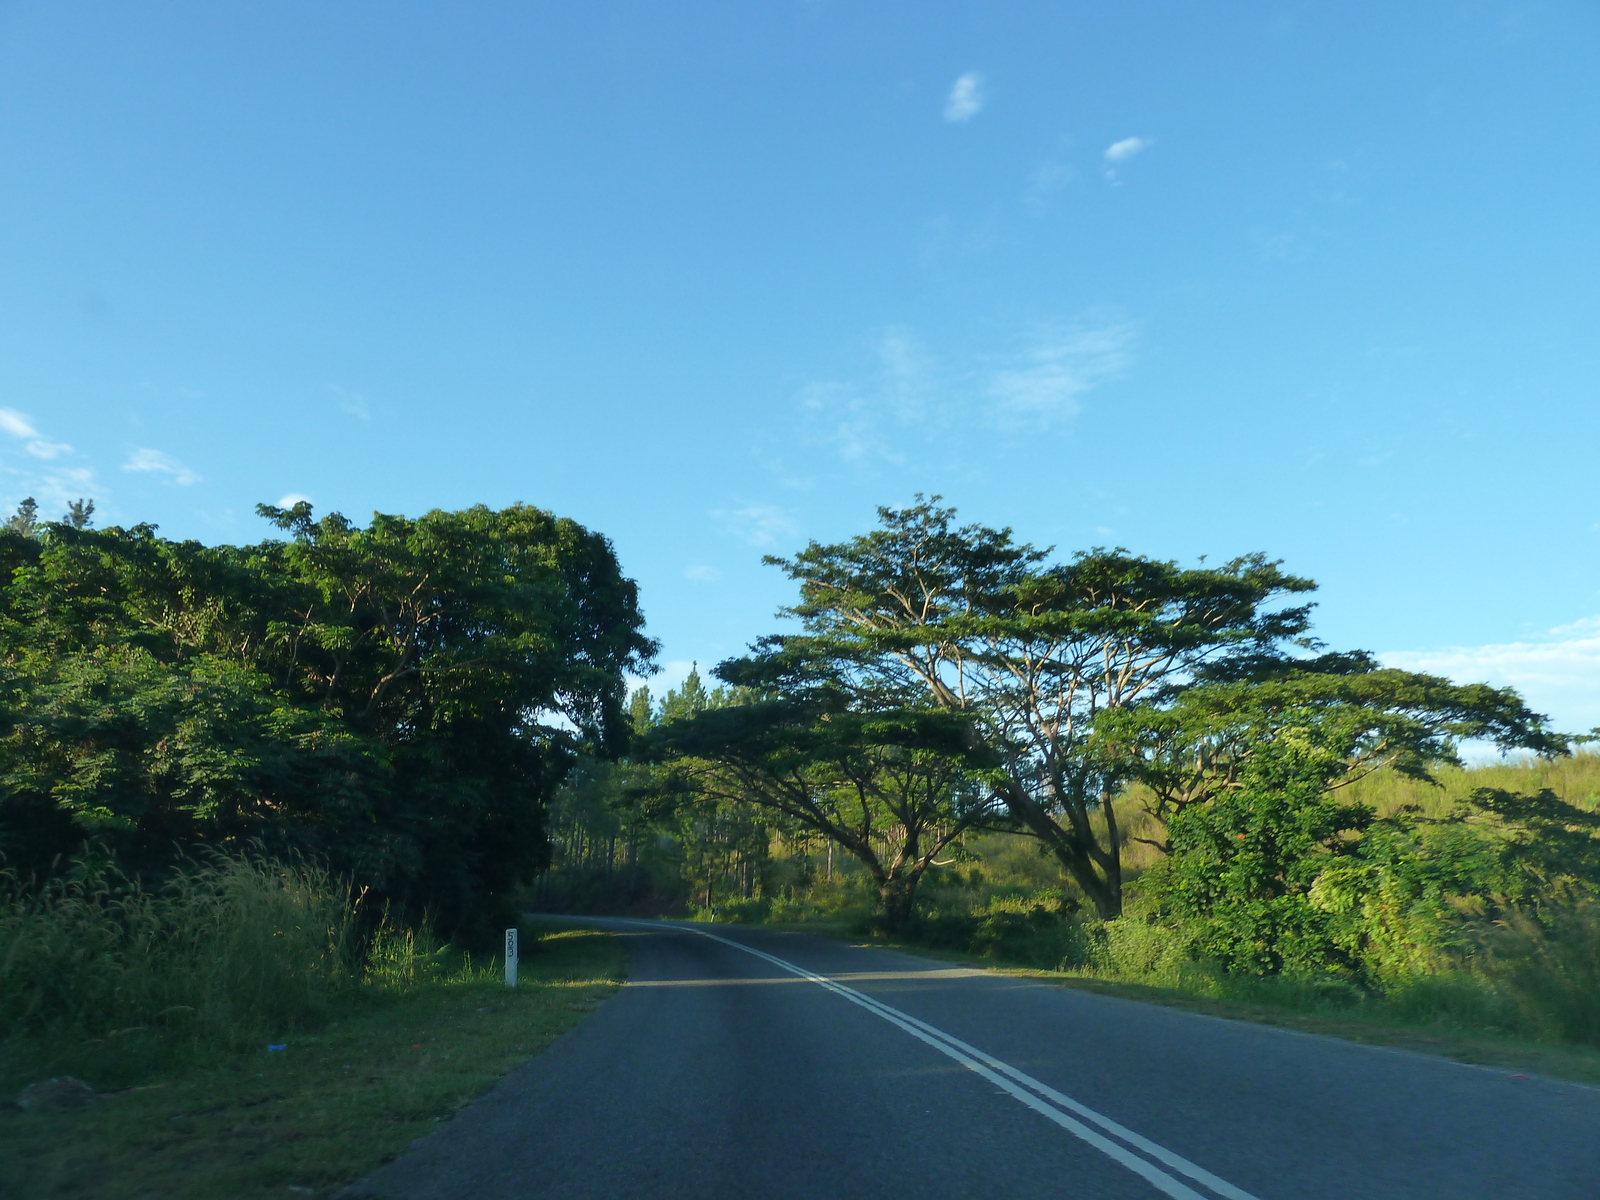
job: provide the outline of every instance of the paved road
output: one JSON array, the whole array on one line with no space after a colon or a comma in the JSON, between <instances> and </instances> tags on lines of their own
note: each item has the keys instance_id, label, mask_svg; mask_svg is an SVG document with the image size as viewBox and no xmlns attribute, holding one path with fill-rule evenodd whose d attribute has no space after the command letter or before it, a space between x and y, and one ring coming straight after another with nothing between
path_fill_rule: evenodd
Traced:
<instances>
[{"instance_id":1,"label":"paved road","mask_svg":"<svg viewBox=\"0 0 1600 1200\"><path fill-rule=\"evenodd\" d=\"M608 922L632 952L631 982L583 1023L438 1132L348 1193L387 1200L500 1200L541 1196L614 1200L937 1197L1222 1200L1354 1200L1360 1198L1596 1200L1600 1195L1600 1090L1129 1002L1034 981L984 974L894 952L758 930Z\"/></svg>"}]
</instances>

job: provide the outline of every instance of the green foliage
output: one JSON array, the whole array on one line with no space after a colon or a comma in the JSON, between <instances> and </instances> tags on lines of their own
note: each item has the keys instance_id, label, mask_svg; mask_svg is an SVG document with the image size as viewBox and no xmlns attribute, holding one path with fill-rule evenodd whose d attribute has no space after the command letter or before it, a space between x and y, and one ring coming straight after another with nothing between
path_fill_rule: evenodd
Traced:
<instances>
[{"instance_id":1,"label":"green foliage","mask_svg":"<svg viewBox=\"0 0 1600 1200\"><path fill-rule=\"evenodd\" d=\"M37 500L30 496L21 501L15 514L8 518L3 527L5 531L11 532L23 537L33 537L39 524Z\"/></svg>"},{"instance_id":2,"label":"green foliage","mask_svg":"<svg viewBox=\"0 0 1600 1200\"><path fill-rule=\"evenodd\" d=\"M1477 951L1490 921L1532 919L1600 888L1600 815L1566 804L1547 789L1530 796L1484 787L1442 819L1401 811L1379 819L1370 807L1346 801L1328 786L1349 770L1345 729L1337 724L1281 729L1244 759L1234 786L1218 791L1209 803L1184 806L1168 822L1172 855L1148 872L1141 886L1156 916L1174 921L1198 956L1242 974L1341 975L1363 985L1380 986L1457 967Z\"/></svg>"},{"instance_id":3,"label":"green foliage","mask_svg":"<svg viewBox=\"0 0 1600 1200\"><path fill-rule=\"evenodd\" d=\"M1357 845L1344 835L1361 833L1371 821L1368 810L1342 803L1327 791L1327 780L1343 771L1343 757L1304 730L1286 731L1249 758L1236 787L1220 792L1209 804L1184 807L1169 822L1172 856L1147 874L1147 886L1164 914L1188 925L1195 951L1232 971L1260 974L1353 970L1358 966L1328 910L1313 903L1312 892L1322 872Z\"/></svg>"},{"instance_id":4,"label":"green foliage","mask_svg":"<svg viewBox=\"0 0 1600 1200\"><path fill-rule=\"evenodd\" d=\"M162 871L176 846L261 844L273 853L308 852L415 914L429 907L450 925L487 916L498 898L544 865L543 806L580 750L614 756L627 745L624 672L642 668L655 645L642 635L636 593L602 537L529 506L430 513L416 520L379 514L363 529L335 513L316 521L305 505L260 510L293 538L243 548L168 541L148 526L91 530L87 505L73 511L83 519L42 526L32 538L0 534L0 851L25 873L47 875L87 837L103 839L132 870Z\"/></svg>"},{"instance_id":5,"label":"green foliage","mask_svg":"<svg viewBox=\"0 0 1600 1200\"><path fill-rule=\"evenodd\" d=\"M893 929L909 917L919 878L947 847L986 813L974 777L993 760L970 736L970 725L962 715L923 708L875 708L834 689L786 689L740 704L702 711L692 718L665 722L645 738L640 752L662 765L646 798L677 809L736 820L741 808L770 814L788 830L803 830L831 840L862 863L878 890L882 920Z\"/></svg>"},{"instance_id":6,"label":"green foliage","mask_svg":"<svg viewBox=\"0 0 1600 1200\"><path fill-rule=\"evenodd\" d=\"M1506 749L1518 748L1549 756L1567 754L1567 739L1547 731L1542 717L1529 711L1513 690L1458 684L1437 677L1380 668L1362 653L1289 662L1248 664L1250 678L1219 681L1210 678L1175 694L1099 714L1094 725L1099 753L1118 763L1121 775L1147 789L1147 813L1161 826L1186 807L1204 804L1238 785L1253 756L1270 748L1278 737L1313 729L1320 744L1337 758L1324 775L1328 788L1346 789L1381 770L1387 778L1431 783L1439 770L1460 766L1455 747L1463 739L1487 739ZM1170 853L1171 847L1161 840L1153 844Z\"/></svg>"},{"instance_id":7,"label":"green foliage","mask_svg":"<svg viewBox=\"0 0 1600 1200\"><path fill-rule=\"evenodd\" d=\"M359 977L361 955L356 920L347 889L321 868L263 858L212 855L205 862L180 865L159 888L149 888L104 862L84 862L37 890L24 889L13 871L0 878L0 1018L7 1037L61 1042L145 1029L170 1040L236 1047L323 1020L339 992Z\"/></svg>"},{"instance_id":8,"label":"green foliage","mask_svg":"<svg viewBox=\"0 0 1600 1200\"><path fill-rule=\"evenodd\" d=\"M1283 603L1315 586L1256 554L1215 567L1188 568L1100 547L1050 565L1047 552L1012 541L1011 531L953 524L954 510L921 499L908 509L880 509L880 528L841 544L809 546L791 560L770 559L800 584L801 602L791 611L805 621L805 634L771 639L769 656L801 679L828 673L910 703L931 704L967 717L1004 766L990 786L1014 825L1045 843L1104 918L1117 916L1122 906L1121 842L1111 802L1125 778L1120 764L1104 755L1094 727L1099 714L1170 696L1207 671L1232 677L1258 663L1278 661L1300 645L1308 625L1308 606Z\"/></svg>"}]
</instances>

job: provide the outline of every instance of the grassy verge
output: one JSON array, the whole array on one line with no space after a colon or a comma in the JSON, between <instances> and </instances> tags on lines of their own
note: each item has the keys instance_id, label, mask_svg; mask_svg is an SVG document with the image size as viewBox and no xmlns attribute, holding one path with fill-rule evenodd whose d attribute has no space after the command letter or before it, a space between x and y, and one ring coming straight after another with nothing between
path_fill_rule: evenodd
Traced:
<instances>
[{"instance_id":1,"label":"grassy verge","mask_svg":"<svg viewBox=\"0 0 1600 1200\"><path fill-rule=\"evenodd\" d=\"M1088 974L1044 970L1011 964L1000 959L929 947L892 939L865 940L846 922L817 921L800 923L768 923L761 928L817 935L857 945L896 949L921 957L1011 975L1035 978L1068 987L1230 1019L1270 1025L1352 1041L1435 1055L1466 1063L1600 1085L1600 1049L1503 1037L1440 1023L1418 1023L1384 1011L1378 1002L1365 1009L1295 1007L1199 995L1174 988L1105 979Z\"/></svg>"},{"instance_id":2,"label":"grassy verge","mask_svg":"<svg viewBox=\"0 0 1600 1200\"><path fill-rule=\"evenodd\" d=\"M106 1200L325 1196L396 1156L438 1121L445 1120L581 1019L618 986L624 975L624 950L602 932L546 924L526 929L519 988L512 991L481 970L422 984L401 994L369 993L317 1032L292 1037L282 1052L219 1053L168 1064L76 1111L47 1113L0 1109L0 1158L8 1186L0 1191L19 1200ZM14 1096L38 1055L14 1050L0 1070L8 1096ZM127 1058L109 1041L107 1068L120 1082L127 1077ZM84 1075L93 1086L106 1087L92 1072L92 1054Z\"/></svg>"}]
</instances>

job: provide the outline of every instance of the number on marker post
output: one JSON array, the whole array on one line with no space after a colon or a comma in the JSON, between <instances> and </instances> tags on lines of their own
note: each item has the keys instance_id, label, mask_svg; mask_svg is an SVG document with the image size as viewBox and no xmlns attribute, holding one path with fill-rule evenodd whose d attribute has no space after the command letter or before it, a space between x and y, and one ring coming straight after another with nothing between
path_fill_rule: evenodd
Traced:
<instances>
[{"instance_id":1,"label":"number on marker post","mask_svg":"<svg viewBox=\"0 0 1600 1200\"><path fill-rule=\"evenodd\" d=\"M507 987L514 988L518 985L518 930L514 927L505 930L505 982Z\"/></svg>"}]
</instances>

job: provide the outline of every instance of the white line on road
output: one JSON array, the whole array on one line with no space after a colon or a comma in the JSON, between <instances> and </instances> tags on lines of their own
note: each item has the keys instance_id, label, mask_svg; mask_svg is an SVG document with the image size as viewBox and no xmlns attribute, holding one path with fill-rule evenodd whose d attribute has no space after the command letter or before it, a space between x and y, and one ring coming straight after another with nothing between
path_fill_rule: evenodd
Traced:
<instances>
[{"instance_id":1,"label":"white line on road","mask_svg":"<svg viewBox=\"0 0 1600 1200\"><path fill-rule=\"evenodd\" d=\"M1074 1118L1080 1117L1227 1200L1257 1200L1254 1196L1017 1069L928 1024L845 985L763 951L699 928L639 921L624 922L653 929L697 934L769 962L785 971L823 987L869 1011L954 1060L1143 1178L1174 1200L1207 1200L1187 1184Z\"/></svg>"}]
</instances>

